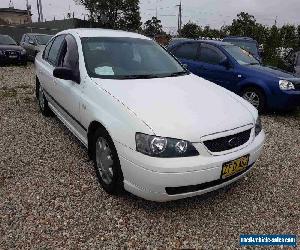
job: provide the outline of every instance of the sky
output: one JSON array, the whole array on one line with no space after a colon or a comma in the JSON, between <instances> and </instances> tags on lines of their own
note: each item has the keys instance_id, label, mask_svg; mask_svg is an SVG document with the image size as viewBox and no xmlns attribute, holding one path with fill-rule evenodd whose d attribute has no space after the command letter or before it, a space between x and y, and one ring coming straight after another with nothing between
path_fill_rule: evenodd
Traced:
<instances>
[{"instance_id":1,"label":"sky","mask_svg":"<svg viewBox=\"0 0 300 250\"><path fill-rule=\"evenodd\" d=\"M279 26L287 23L300 25L300 0L213 0L182 0L183 24L192 21L202 26L209 25L215 28L219 28L223 25L231 24L236 15L242 11L247 12L255 16L258 22L267 25L273 25L276 19ZM181 0L140 0L140 9L143 22L148 19L157 14L159 19L161 19L164 29L172 33L177 30L177 23L178 7L175 7ZM87 12L82 5L76 5L73 0L42 0L44 17L48 20L59 19L63 19L70 10L75 13L75 17L83 19ZM26 0L12 0L15 8L25 9L26 4ZM33 20L37 21L37 13L36 0L28 0L32 6ZM8 7L10 0L0 0L0 7Z\"/></svg>"}]
</instances>

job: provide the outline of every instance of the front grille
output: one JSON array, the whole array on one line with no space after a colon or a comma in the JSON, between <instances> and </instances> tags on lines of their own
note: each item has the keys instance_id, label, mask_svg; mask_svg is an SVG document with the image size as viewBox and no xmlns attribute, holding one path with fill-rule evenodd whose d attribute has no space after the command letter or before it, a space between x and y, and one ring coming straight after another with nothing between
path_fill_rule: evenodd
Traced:
<instances>
[{"instance_id":1,"label":"front grille","mask_svg":"<svg viewBox=\"0 0 300 250\"><path fill-rule=\"evenodd\" d=\"M5 54L7 57L14 56L18 57L19 56L19 52L17 51L7 50L6 49Z\"/></svg>"},{"instance_id":2,"label":"front grille","mask_svg":"<svg viewBox=\"0 0 300 250\"><path fill-rule=\"evenodd\" d=\"M251 130L248 130L237 134L219 138L217 139L212 140L204 141L204 145L208 148L209 151L214 152L220 152L233 149L234 148L241 146L246 143L249 139L250 138Z\"/></svg>"}]
</instances>

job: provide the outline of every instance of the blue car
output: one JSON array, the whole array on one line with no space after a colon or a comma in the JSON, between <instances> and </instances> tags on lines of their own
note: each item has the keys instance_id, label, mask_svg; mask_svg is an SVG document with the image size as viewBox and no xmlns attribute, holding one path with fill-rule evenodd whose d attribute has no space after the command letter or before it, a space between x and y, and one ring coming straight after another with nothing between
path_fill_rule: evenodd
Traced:
<instances>
[{"instance_id":1,"label":"blue car","mask_svg":"<svg viewBox=\"0 0 300 250\"><path fill-rule=\"evenodd\" d=\"M224 42L206 40L200 41L191 40L189 41L183 41L170 46L168 50L184 64L194 74L204 78L221 86L241 96L247 100L261 112L268 110L290 110L300 106L300 79L294 75L274 68L264 66L248 52L233 44Z\"/></svg>"}]
</instances>

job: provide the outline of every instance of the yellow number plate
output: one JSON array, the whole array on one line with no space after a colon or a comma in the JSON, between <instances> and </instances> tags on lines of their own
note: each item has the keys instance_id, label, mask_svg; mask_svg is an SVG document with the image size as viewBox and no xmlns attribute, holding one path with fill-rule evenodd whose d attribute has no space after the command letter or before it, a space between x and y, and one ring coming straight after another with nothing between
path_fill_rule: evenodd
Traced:
<instances>
[{"instance_id":1,"label":"yellow number plate","mask_svg":"<svg viewBox=\"0 0 300 250\"><path fill-rule=\"evenodd\" d=\"M221 178L224 179L235 175L247 169L249 161L249 155L247 155L237 159L223 164Z\"/></svg>"}]
</instances>

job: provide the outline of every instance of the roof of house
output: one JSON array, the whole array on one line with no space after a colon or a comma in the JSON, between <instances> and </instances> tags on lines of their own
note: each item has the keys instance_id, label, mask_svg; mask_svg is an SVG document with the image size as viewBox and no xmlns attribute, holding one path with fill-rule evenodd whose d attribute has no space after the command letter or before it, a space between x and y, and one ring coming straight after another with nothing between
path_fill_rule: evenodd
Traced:
<instances>
[{"instance_id":1,"label":"roof of house","mask_svg":"<svg viewBox=\"0 0 300 250\"><path fill-rule=\"evenodd\" d=\"M31 16L32 15L30 11L26 10L22 10L13 8L0 8L0 14L1 12L4 13L2 12L11 13L15 13L22 14L26 15L24 14L28 15L28 12Z\"/></svg>"}]
</instances>

